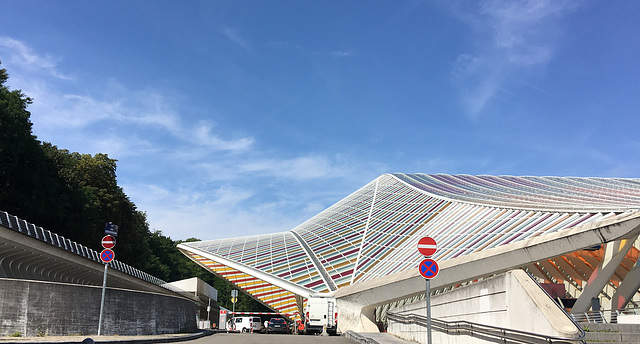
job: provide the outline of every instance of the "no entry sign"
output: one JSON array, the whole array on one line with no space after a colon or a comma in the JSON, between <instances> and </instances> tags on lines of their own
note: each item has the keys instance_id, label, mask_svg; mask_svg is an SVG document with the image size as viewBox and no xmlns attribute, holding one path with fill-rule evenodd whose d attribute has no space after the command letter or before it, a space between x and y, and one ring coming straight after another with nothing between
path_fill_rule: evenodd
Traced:
<instances>
[{"instance_id":1,"label":"no entry sign","mask_svg":"<svg viewBox=\"0 0 640 344\"><path fill-rule=\"evenodd\" d=\"M420 263L419 268L420 273L424 278L428 279L431 279L437 276L439 269L437 262L431 259L425 259Z\"/></svg>"},{"instance_id":2,"label":"no entry sign","mask_svg":"<svg viewBox=\"0 0 640 344\"><path fill-rule=\"evenodd\" d=\"M104 263L108 263L112 261L115 257L115 254L113 250L109 249L104 249L101 253L100 255L101 259Z\"/></svg>"},{"instance_id":3,"label":"no entry sign","mask_svg":"<svg viewBox=\"0 0 640 344\"><path fill-rule=\"evenodd\" d=\"M103 248L110 249L114 247L116 243L116 241L114 237L110 235L107 235L103 237L101 243L103 247Z\"/></svg>"},{"instance_id":4,"label":"no entry sign","mask_svg":"<svg viewBox=\"0 0 640 344\"><path fill-rule=\"evenodd\" d=\"M437 247L435 239L434 239L430 237L424 237L419 240L418 245L418 249L420 253L424 256L428 257L433 255L436 251Z\"/></svg>"}]
</instances>

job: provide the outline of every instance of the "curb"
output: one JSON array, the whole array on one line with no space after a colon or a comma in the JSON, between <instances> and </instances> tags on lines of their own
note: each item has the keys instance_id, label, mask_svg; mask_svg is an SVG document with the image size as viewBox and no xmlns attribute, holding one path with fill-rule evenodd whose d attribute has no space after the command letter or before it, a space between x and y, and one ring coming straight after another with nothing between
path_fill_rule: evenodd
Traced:
<instances>
[{"instance_id":1,"label":"curb","mask_svg":"<svg viewBox=\"0 0 640 344\"><path fill-rule=\"evenodd\" d=\"M201 332L176 336L149 336L145 338L145 336L129 336L134 338L125 338L128 336L123 336L116 339L112 338L98 339L94 339L89 336L77 336L69 337L59 340L47 340L46 337L42 337L42 340L24 340L0 339L0 343L15 344L50 344L73 343L84 343L84 340L91 339L96 344L136 344L159 343L165 343L186 341L200 338L214 334L215 331L206 330Z\"/></svg>"}]
</instances>

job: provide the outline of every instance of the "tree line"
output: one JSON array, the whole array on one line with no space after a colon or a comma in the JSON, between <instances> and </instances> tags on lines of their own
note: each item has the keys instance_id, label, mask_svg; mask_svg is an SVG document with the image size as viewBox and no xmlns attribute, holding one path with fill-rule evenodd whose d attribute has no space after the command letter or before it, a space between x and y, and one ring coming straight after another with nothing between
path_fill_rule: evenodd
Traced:
<instances>
[{"instance_id":1,"label":"tree line","mask_svg":"<svg viewBox=\"0 0 640 344\"><path fill-rule=\"evenodd\" d=\"M102 251L100 243L106 222L117 224L120 228L117 239L117 259L125 263L168 282L194 277L201 278L219 291L218 304L231 310L230 291L234 287L222 279L205 270L185 256L176 248L180 241L174 241L157 230L151 231L144 211L138 209L116 182L117 160L100 153L93 155L74 152L60 148L48 142L40 142L32 131L31 114L27 108L34 101L20 90L12 90L6 85L9 75L4 67L0 70L0 209L95 250ZM241 311L266 310L263 305L240 292L236 309ZM200 241L195 238L190 238L185 241Z\"/></svg>"}]
</instances>

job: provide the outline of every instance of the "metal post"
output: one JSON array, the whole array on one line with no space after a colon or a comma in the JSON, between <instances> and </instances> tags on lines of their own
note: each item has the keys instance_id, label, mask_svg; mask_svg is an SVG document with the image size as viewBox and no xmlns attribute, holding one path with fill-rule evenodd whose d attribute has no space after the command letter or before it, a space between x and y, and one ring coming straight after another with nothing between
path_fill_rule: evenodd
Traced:
<instances>
[{"instance_id":1,"label":"metal post","mask_svg":"<svg viewBox=\"0 0 640 344\"><path fill-rule=\"evenodd\" d=\"M430 291L430 279L426 278L426 294L427 314L427 332L428 344L432 344L431 325L431 312Z\"/></svg>"},{"instance_id":2,"label":"metal post","mask_svg":"<svg viewBox=\"0 0 640 344\"><path fill-rule=\"evenodd\" d=\"M106 284L107 275L108 263L105 263L105 267L103 279L102 294L100 307L99 322L98 331L97 335L100 336L101 334L101 330L103 315L103 311L105 298Z\"/></svg>"},{"instance_id":3,"label":"metal post","mask_svg":"<svg viewBox=\"0 0 640 344\"><path fill-rule=\"evenodd\" d=\"M211 327L210 318L210 309L211 311L210 303L211 299L209 295L208 297L208 301L207 314L207 321L209 325L209 329L213 328Z\"/></svg>"}]
</instances>

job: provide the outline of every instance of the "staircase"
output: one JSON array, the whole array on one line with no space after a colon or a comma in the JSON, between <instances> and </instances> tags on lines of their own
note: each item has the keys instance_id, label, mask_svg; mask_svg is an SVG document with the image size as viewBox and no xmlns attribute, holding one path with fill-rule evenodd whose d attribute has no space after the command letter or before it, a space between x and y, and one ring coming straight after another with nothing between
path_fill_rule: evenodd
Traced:
<instances>
[{"instance_id":1,"label":"staircase","mask_svg":"<svg viewBox=\"0 0 640 344\"><path fill-rule=\"evenodd\" d=\"M580 323L585 332L585 336L584 340L589 344L621 343L630 344L640 344L640 324L618 324L596 323Z\"/></svg>"}]
</instances>

